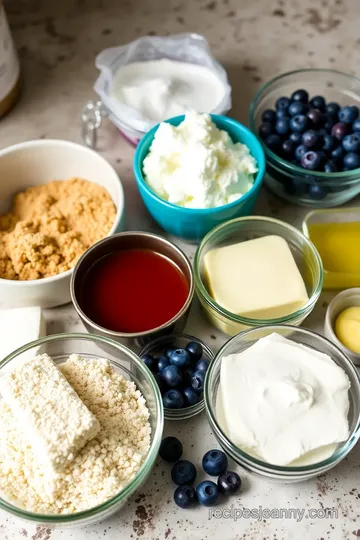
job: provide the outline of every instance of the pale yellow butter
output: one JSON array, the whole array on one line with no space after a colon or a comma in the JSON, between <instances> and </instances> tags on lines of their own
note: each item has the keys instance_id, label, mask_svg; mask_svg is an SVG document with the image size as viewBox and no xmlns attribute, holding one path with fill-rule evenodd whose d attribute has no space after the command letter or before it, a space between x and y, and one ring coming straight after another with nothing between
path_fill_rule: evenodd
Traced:
<instances>
[{"instance_id":1,"label":"pale yellow butter","mask_svg":"<svg viewBox=\"0 0 360 540\"><path fill-rule=\"evenodd\" d=\"M262 319L271 319L283 317L298 310L309 300L305 285L287 242L280 236L271 235L211 250L204 256L204 264L205 276L210 294L218 304L232 313L249 318Z\"/></svg>"}]
</instances>

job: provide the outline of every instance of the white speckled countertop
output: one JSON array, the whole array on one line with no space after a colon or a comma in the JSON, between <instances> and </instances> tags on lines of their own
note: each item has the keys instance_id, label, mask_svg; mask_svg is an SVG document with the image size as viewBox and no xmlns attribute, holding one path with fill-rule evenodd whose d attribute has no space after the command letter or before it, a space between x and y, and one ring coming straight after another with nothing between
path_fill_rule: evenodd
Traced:
<instances>
[{"instance_id":1,"label":"white speckled countertop","mask_svg":"<svg viewBox=\"0 0 360 540\"><path fill-rule=\"evenodd\" d=\"M84 102L93 97L92 86L97 74L94 64L95 55L104 48L127 42L144 34L165 34L192 30L208 37L216 57L227 67L233 87L233 117L246 122L249 102L259 85L277 73L301 67L330 67L356 74L360 67L359 0L137 0L64 0L57 2L42 0L9 0L5 4L23 65L24 91L20 103L0 124L0 147L35 138L62 138L80 142L80 113ZM174 505L168 467L159 461L144 488L114 517L102 523L82 529L51 530L19 522L0 511L0 540L97 540L101 538L112 540L175 540L190 538L201 540L218 537L224 540L299 540L305 538L313 540L353 540L360 535L360 445L331 473L305 483L290 485L277 485L255 478L239 469L245 483L243 492L218 508L279 508L314 509L336 508L338 518L267 520L211 518L207 509L181 510ZM107 122L100 137L101 152L117 169L125 188L127 209L127 228L161 232L148 215L137 192L132 173L133 150L122 140L113 126ZM183 423L166 423L165 433L178 436L184 444L186 457L198 464L204 452L214 446L215 442L204 414ZM300 226L305 209L285 204L268 193L264 187L256 209L257 213L275 216ZM45 311L48 333L84 330L71 306ZM216 350L226 339L208 326L195 303L187 326L188 331L204 339ZM324 313L331 294L325 292L305 324L322 332ZM180 243L191 257L196 248Z\"/></svg>"}]
</instances>

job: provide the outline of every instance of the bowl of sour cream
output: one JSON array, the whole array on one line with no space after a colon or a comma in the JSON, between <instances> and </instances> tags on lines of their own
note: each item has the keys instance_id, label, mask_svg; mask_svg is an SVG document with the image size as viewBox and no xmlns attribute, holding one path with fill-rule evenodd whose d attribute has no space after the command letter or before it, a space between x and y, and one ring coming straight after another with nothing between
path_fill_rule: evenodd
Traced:
<instances>
[{"instance_id":1,"label":"bowl of sour cream","mask_svg":"<svg viewBox=\"0 0 360 540\"><path fill-rule=\"evenodd\" d=\"M339 348L325 338L307 329L283 325L275 325L258 328L243 332L231 339L219 350L206 375L204 396L206 412L215 436L222 447L236 462L251 472L271 480L282 482L293 482L302 481L324 473L340 463L354 447L360 436L360 377L353 363Z\"/></svg>"}]
</instances>

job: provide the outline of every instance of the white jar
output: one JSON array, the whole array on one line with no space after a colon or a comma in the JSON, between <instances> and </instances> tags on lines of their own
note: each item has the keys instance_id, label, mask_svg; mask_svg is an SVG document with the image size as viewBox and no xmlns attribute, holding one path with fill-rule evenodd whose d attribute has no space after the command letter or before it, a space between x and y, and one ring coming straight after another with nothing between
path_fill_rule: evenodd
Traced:
<instances>
[{"instance_id":1,"label":"white jar","mask_svg":"<svg viewBox=\"0 0 360 540\"><path fill-rule=\"evenodd\" d=\"M5 115L16 102L20 94L20 68L18 59L8 24L4 8L2 4L2 0L0 0L0 118Z\"/></svg>"}]
</instances>

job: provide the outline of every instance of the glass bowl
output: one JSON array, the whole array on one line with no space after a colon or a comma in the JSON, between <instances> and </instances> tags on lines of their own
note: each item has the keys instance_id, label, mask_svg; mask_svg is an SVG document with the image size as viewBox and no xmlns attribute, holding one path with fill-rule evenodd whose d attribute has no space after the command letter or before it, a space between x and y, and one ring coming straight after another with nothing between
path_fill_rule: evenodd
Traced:
<instances>
[{"instance_id":1,"label":"glass bowl","mask_svg":"<svg viewBox=\"0 0 360 540\"><path fill-rule=\"evenodd\" d=\"M53 335L34 341L18 349L4 359L0 364L0 376L8 370L32 356L44 353L49 354L57 364L64 362L71 353L79 353L86 357L97 358L107 358L115 370L127 379L132 380L145 398L150 415L151 435L151 442L148 454L143 464L131 482L121 491L117 495L98 506L77 513L56 515L52 514L40 514L27 511L0 498L0 508L23 519L28 520L47 527L71 527L88 525L105 519L120 509L127 501L145 482L155 462L161 441L164 421L161 396L155 379L136 354L124 346L106 337L84 334L70 333Z\"/></svg>"},{"instance_id":2,"label":"glass bowl","mask_svg":"<svg viewBox=\"0 0 360 540\"><path fill-rule=\"evenodd\" d=\"M315 247L300 231L284 222L269 217L251 216L232 220L215 228L203 239L196 252L194 260L194 274L196 291L201 305L210 323L223 332L232 336L248 328L273 324L285 324L300 325L313 309L321 292L323 280L323 268L321 259ZM221 307L210 295L204 282L204 256L209 250L244 241L269 235L277 235L284 238L288 244L304 281L309 298L308 302L299 310L284 317L273 319L252 319L236 315Z\"/></svg>"},{"instance_id":3,"label":"glass bowl","mask_svg":"<svg viewBox=\"0 0 360 540\"><path fill-rule=\"evenodd\" d=\"M201 344L203 349L203 354L202 358L206 359L210 363L213 359L215 355L208 345L197 337L185 334L173 334L157 338L149 343L140 351L139 356L141 357L146 354L150 354L156 357L162 355L167 348L175 347L178 348L185 348L190 341L195 341ZM185 420L198 414L204 410L204 399L201 399L197 404L180 409L174 409L164 408L164 418L168 420Z\"/></svg>"},{"instance_id":4,"label":"glass bowl","mask_svg":"<svg viewBox=\"0 0 360 540\"><path fill-rule=\"evenodd\" d=\"M360 193L360 169L330 174L316 171L308 171L285 160L270 150L263 144L267 165L267 172L264 181L270 190L287 201L300 205L315 208L323 208L341 205L355 197ZM304 88L312 95L323 95L327 101L334 101L342 105L356 105L360 107L360 79L340 72L328 69L305 69L285 73L272 79L260 88L251 103L249 113L249 122L251 130L257 135L262 113L265 109L274 108L276 99L282 96L290 96L292 92L299 88ZM317 185L316 191L312 191L314 185Z\"/></svg>"},{"instance_id":5,"label":"glass bowl","mask_svg":"<svg viewBox=\"0 0 360 540\"><path fill-rule=\"evenodd\" d=\"M235 462L251 472L268 479L285 483L303 481L324 473L340 463L356 444L360 436L360 377L353 363L340 349L324 337L306 329L283 325L270 325L265 327L253 329L243 332L229 340L219 351L208 369L205 381L205 390L204 395L206 412L215 437L223 449ZM349 393L350 408L348 416L349 422L349 437L345 442L340 443L332 455L327 459L311 465L301 466L276 466L262 461L242 451L229 440L221 428L217 420L216 409L216 403L220 377L220 369L222 358L230 354L238 353L245 350L261 338L275 332L292 340L310 347L328 355L345 371L351 382Z\"/></svg>"}]
</instances>

